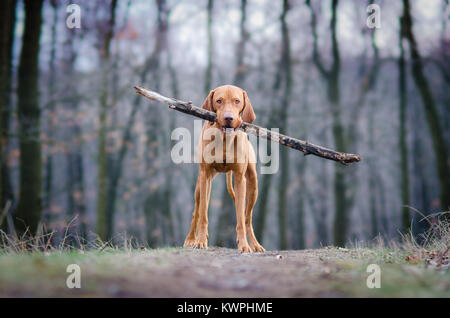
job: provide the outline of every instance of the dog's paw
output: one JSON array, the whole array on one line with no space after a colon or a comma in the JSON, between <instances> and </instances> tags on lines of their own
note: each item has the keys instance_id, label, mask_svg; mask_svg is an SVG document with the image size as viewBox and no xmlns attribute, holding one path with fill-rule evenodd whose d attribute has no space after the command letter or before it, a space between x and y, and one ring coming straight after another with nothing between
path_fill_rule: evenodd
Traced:
<instances>
[{"instance_id":1,"label":"dog's paw","mask_svg":"<svg viewBox=\"0 0 450 318\"><path fill-rule=\"evenodd\" d=\"M249 243L238 244L238 249L239 253L251 253L252 251L251 247L247 244Z\"/></svg>"},{"instance_id":2,"label":"dog's paw","mask_svg":"<svg viewBox=\"0 0 450 318\"><path fill-rule=\"evenodd\" d=\"M182 246L187 247L194 247L195 245L195 241L196 243L195 237L194 239L186 238L185 242L184 240L184 245Z\"/></svg>"},{"instance_id":3,"label":"dog's paw","mask_svg":"<svg viewBox=\"0 0 450 318\"><path fill-rule=\"evenodd\" d=\"M254 252L265 252L265 250L257 241L256 243L250 244L251 250Z\"/></svg>"},{"instance_id":4,"label":"dog's paw","mask_svg":"<svg viewBox=\"0 0 450 318\"><path fill-rule=\"evenodd\" d=\"M195 242L193 247L196 248L203 249L207 249L208 247L208 242L207 238L197 238Z\"/></svg>"}]
</instances>

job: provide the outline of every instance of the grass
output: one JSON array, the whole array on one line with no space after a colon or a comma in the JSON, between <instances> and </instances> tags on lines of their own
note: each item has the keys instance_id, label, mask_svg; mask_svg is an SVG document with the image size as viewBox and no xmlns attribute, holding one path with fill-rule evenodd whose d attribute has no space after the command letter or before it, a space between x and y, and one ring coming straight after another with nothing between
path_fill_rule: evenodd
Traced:
<instances>
[{"instance_id":1,"label":"grass","mask_svg":"<svg viewBox=\"0 0 450 318\"><path fill-rule=\"evenodd\" d=\"M69 238L63 240L56 247L49 243L52 233L33 237L13 238L0 231L0 297L34 297L45 296L68 297L127 297L131 296L148 297L305 297L450 297L450 264L449 260L450 232L448 223L434 219L430 224L430 230L424 235L422 244L418 244L412 235L404 235L401 241L387 244L381 239L374 244L354 244L349 248L329 247L318 249L295 251L270 251L265 253L239 255L235 249L211 248L207 250L184 249L179 247L152 249L133 247L132 239L124 238L121 248L98 240L88 244L80 244L77 249L68 244ZM70 289L66 288L66 280L69 275L66 270L69 264L78 264L82 271L82 289ZM366 284L368 275L366 267L370 264L379 264L381 271L381 288L369 289Z\"/></svg>"},{"instance_id":2,"label":"grass","mask_svg":"<svg viewBox=\"0 0 450 318\"><path fill-rule=\"evenodd\" d=\"M401 249L392 249L379 247L365 248L360 247L347 249L333 248L324 249L326 251L319 250L320 256L324 262L329 262L335 264L338 278L332 283L333 287L341 291L346 295L354 297L450 297L450 273L448 270L448 264L439 268L435 266L430 266L428 257L419 260L413 257L413 262L410 255L415 255L416 251ZM370 264L376 264L380 266L381 272L381 288L368 289L365 282L369 274L366 270Z\"/></svg>"}]
</instances>

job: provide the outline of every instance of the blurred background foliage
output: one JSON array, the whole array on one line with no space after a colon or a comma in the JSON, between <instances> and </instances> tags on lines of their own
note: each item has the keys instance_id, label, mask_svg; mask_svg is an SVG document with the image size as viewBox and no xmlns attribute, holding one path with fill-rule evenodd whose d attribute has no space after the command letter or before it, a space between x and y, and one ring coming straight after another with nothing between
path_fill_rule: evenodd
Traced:
<instances>
[{"instance_id":1,"label":"blurred background foliage","mask_svg":"<svg viewBox=\"0 0 450 318\"><path fill-rule=\"evenodd\" d=\"M69 244L78 244L78 239L113 241L124 233L149 246L181 245L187 232L194 203L193 192L198 169L196 163L175 165L170 159L171 131L177 127L188 127L193 133L194 119L152 103L134 94L133 85L142 85L162 93L201 105L209 90L224 84L235 84L247 91L257 116L255 123L270 128L275 127L285 134L341 151L361 154L362 162L348 167L286 149L280 149L280 169L275 175L259 175L259 196L254 215L255 232L267 249L296 249L374 240L378 235L387 240L398 239L399 233L411 229L418 239L429 225L416 210L427 216L449 209L450 203L449 149L450 145L449 66L450 48L449 2L440 0L367 1L333 0L322 1L192 0L110 0L86 1L3 0L1 14L0 88L2 92L0 122L2 126L1 180L2 226L4 231L17 234L56 231L51 240L60 241L68 228ZM233 247L235 239L235 216L233 204L225 188L225 177L219 176L214 183L209 211L210 244ZM377 3L381 9L381 28L367 28L367 5ZM69 3L79 4L81 11L81 28L66 27ZM198 136L192 136L192 145L196 145Z\"/></svg>"}]
</instances>

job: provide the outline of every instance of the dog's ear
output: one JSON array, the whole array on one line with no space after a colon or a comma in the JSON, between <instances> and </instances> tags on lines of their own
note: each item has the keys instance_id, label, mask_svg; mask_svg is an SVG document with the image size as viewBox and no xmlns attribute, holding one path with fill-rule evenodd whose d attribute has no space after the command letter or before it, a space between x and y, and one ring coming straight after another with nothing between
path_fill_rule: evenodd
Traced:
<instances>
[{"instance_id":1,"label":"dog's ear","mask_svg":"<svg viewBox=\"0 0 450 318\"><path fill-rule=\"evenodd\" d=\"M211 90L207 97L205 99L203 103L202 108L209 111L215 112L214 108L213 107L213 102L214 90Z\"/></svg>"},{"instance_id":2,"label":"dog's ear","mask_svg":"<svg viewBox=\"0 0 450 318\"><path fill-rule=\"evenodd\" d=\"M246 91L243 91L244 101L244 107L242 111L242 118L244 122L251 123L255 120L256 116L253 109L247 94Z\"/></svg>"}]
</instances>

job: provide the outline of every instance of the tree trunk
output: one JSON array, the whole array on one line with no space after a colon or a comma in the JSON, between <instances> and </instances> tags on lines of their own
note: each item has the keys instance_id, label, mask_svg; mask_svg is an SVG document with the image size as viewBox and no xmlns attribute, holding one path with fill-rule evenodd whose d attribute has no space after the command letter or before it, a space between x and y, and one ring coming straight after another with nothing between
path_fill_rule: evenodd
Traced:
<instances>
[{"instance_id":1,"label":"tree trunk","mask_svg":"<svg viewBox=\"0 0 450 318\"><path fill-rule=\"evenodd\" d=\"M11 77L12 69L12 54L15 19L16 0L5 0L0 15L0 98L0 136L3 140L2 144L0 144L0 207L3 209L7 201L12 199L12 193L7 166L5 161L6 157L5 154L8 149L8 134L10 114L10 101L12 81ZM6 229L6 226L2 226L0 229Z\"/></svg>"},{"instance_id":2,"label":"tree trunk","mask_svg":"<svg viewBox=\"0 0 450 318\"><path fill-rule=\"evenodd\" d=\"M268 211L268 204L270 192L270 188L271 174L264 174L262 177L262 182L261 191L259 197L258 210L256 216L255 222L254 229L255 234L258 240L261 244L263 243L265 231L265 227Z\"/></svg>"},{"instance_id":3,"label":"tree trunk","mask_svg":"<svg viewBox=\"0 0 450 318\"><path fill-rule=\"evenodd\" d=\"M408 0L403 0L403 15L401 19L403 33L403 37L408 40L412 62L412 75L421 97L427 121L429 128L435 155L437 175L440 183L440 203L443 211L448 211L450 207L450 176L448 164L449 159L445 141L443 134L439 117L436 107L436 104L429 85L424 73L423 64L415 38L413 31L413 24L410 12L410 5ZM446 213L446 218L450 221L450 214Z\"/></svg>"},{"instance_id":4,"label":"tree trunk","mask_svg":"<svg viewBox=\"0 0 450 318\"><path fill-rule=\"evenodd\" d=\"M280 62L280 67L283 72L283 77L284 91L281 99L279 108L280 110L279 127L281 131L287 131L288 121L288 110L292 89L292 70L290 52L290 45L289 32L286 21L286 16L289 9L289 4L288 0L283 0L283 11L281 15L282 52L282 56ZM288 248L287 218L287 206L288 202L286 189L288 188L289 180L289 154L287 150L283 148L280 152L280 178L278 190L278 204L279 226L279 247L282 251Z\"/></svg>"},{"instance_id":5,"label":"tree trunk","mask_svg":"<svg viewBox=\"0 0 450 318\"><path fill-rule=\"evenodd\" d=\"M305 179L304 175L306 167L306 160L301 160L298 165L298 172L300 177L299 186L299 191L297 199L297 238L298 236L296 248L300 249L304 249L306 246L305 236L306 238L305 231L306 228L305 223L305 191L302 190L306 186Z\"/></svg>"},{"instance_id":6,"label":"tree trunk","mask_svg":"<svg viewBox=\"0 0 450 318\"><path fill-rule=\"evenodd\" d=\"M368 180L369 192L369 206L371 226L371 239L377 236L379 232L378 227L377 204L375 188L376 186L377 176L375 175L376 171L376 163L372 155L368 160L369 174ZM375 149L374 126L374 118L373 114L374 110L374 107L371 107L369 111L368 125L369 141L369 147L372 151Z\"/></svg>"},{"instance_id":7,"label":"tree trunk","mask_svg":"<svg viewBox=\"0 0 450 318\"><path fill-rule=\"evenodd\" d=\"M144 204L144 211L146 227L146 239L148 246L152 248L156 248L159 240L159 236L155 235L154 229L156 229L156 211L155 206L158 206L158 193L155 189L155 192L151 192L146 198Z\"/></svg>"},{"instance_id":8,"label":"tree trunk","mask_svg":"<svg viewBox=\"0 0 450 318\"><path fill-rule=\"evenodd\" d=\"M296 170L299 177L298 182L298 187L296 207L293 211L297 210L296 220L297 218L297 226L295 238L295 244L292 248L299 249L304 249L306 246L306 226L305 221L306 213L305 204L308 199L307 183L306 180L305 173L307 165L307 161L302 158L297 158L297 165ZM310 112L309 101L310 82L304 82L301 94L303 100L303 104L299 111L304 114L308 114ZM309 130L309 121L302 117L300 123L299 135L306 135ZM313 215L318 215L320 211L314 210ZM310 70L306 69L307 73Z\"/></svg>"},{"instance_id":9,"label":"tree trunk","mask_svg":"<svg viewBox=\"0 0 450 318\"><path fill-rule=\"evenodd\" d=\"M379 52L375 37L377 28L370 30L371 45L373 52L373 59L372 64L367 71L362 72L360 80L361 86L357 101L351 110L350 119L348 126L348 140L349 144L347 147L353 151L356 151L361 134L358 130L358 123L360 120L360 112L364 109L365 99L370 91L374 88L381 68L379 56ZM378 205L376 199L376 195L375 191L370 191L369 198L369 205L371 229L369 236L371 239L375 237L379 234L378 225ZM373 115L374 111L377 106L376 102L371 101L369 105L368 118L369 149L375 152L374 135L374 121L375 119ZM373 155L367 159L369 168L369 175L368 179L369 189L373 189L377 176L376 161ZM356 193L358 189L358 184L350 181L348 185L349 193L347 200L347 210L351 210L355 202ZM357 170L355 169L350 171L346 176L349 180L357 178ZM363 58L362 63L362 69L367 69ZM375 1L370 0L369 5Z\"/></svg>"},{"instance_id":10,"label":"tree trunk","mask_svg":"<svg viewBox=\"0 0 450 318\"><path fill-rule=\"evenodd\" d=\"M207 58L207 66L205 74L205 81L204 92L206 97L208 95L211 88L212 82L212 73L213 63L212 59L213 53L213 49L212 26L212 18L214 1L212 0L208 0L207 9L207 33L208 39Z\"/></svg>"},{"instance_id":11,"label":"tree trunk","mask_svg":"<svg viewBox=\"0 0 450 318\"><path fill-rule=\"evenodd\" d=\"M80 123L75 119L71 127L70 125L68 134L71 140L72 145L66 155L67 171L67 186L68 216L79 216L79 226L78 233L82 240L87 240L87 234L86 201L86 196L84 186L83 147L82 129ZM64 73L69 80L75 76L74 69L76 58L76 51L74 47L75 34L68 28L68 39L65 45L65 62L66 68ZM79 98L69 100L69 109L76 115L79 110ZM78 88L70 82L67 86L67 91L75 92Z\"/></svg>"},{"instance_id":12,"label":"tree trunk","mask_svg":"<svg viewBox=\"0 0 450 318\"><path fill-rule=\"evenodd\" d=\"M39 91L38 83L39 73L38 63L39 59L39 42L40 38L42 21L41 12L43 4L43 0L25 0L25 24L20 57L18 77L18 112L20 131L20 197L15 217L16 230L19 235L24 233L28 227L32 235L36 232L41 215L42 201L42 166L40 132L40 115L38 91Z\"/></svg>"},{"instance_id":13,"label":"tree trunk","mask_svg":"<svg viewBox=\"0 0 450 318\"><path fill-rule=\"evenodd\" d=\"M273 174L263 174L261 184L262 184L257 205L257 213L255 216L255 234L259 242L263 243L264 236L265 232L265 226L268 213L270 192L271 188L270 186ZM278 63L278 68L275 77L273 85L273 89L272 98L271 104L275 103L278 90L280 89L282 80L282 73L283 71L281 62L283 58L281 55L280 59L280 63ZM277 108L273 107L268 118L266 126L269 129L274 127L278 127L278 123L279 112ZM267 150L271 149L271 143L269 143Z\"/></svg>"},{"instance_id":14,"label":"tree trunk","mask_svg":"<svg viewBox=\"0 0 450 318\"><path fill-rule=\"evenodd\" d=\"M316 28L316 16L309 0L306 3L310 9L311 15L311 25L313 37L313 60L319 71L326 79L328 87L327 94L331 109L333 129L333 135L335 146L340 151L346 152L348 144L341 117L340 96L339 78L340 70L340 56L337 38L336 23L337 25L337 12L338 0L333 0L331 8L331 18L330 25L332 48L332 64L330 70L326 70L321 62L317 42L318 42ZM335 205L334 228L334 244L337 246L344 246L347 238L348 218L349 207L346 195L348 186L346 181L345 174L341 166L336 166L334 176L334 197Z\"/></svg>"},{"instance_id":15,"label":"tree trunk","mask_svg":"<svg viewBox=\"0 0 450 318\"><path fill-rule=\"evenodd\" d=\"M319 192L319 198L316 200L319 201L318 206L318 210L313 212L314 216L317 211L316 223L316 230L319 242L319 246L328 246L330 243L331 237L327 222L327 217L329 210L328 206L326 202L325 197L329 197L329 194L327 190L329 182L329 177L326 170L325 162L321 163L320 172L321 176L319 177L322 182L324 186L323 192L321 196Z\"/></svg>"},{"instance_id":16,"label":"tree trunk","mask_svg":"<svg viewBox=\"0 0 450 318\"><path fill-rule=\"evenodd\" d=\"M108 199L108 163L107 142L107 125L108 103L108 90L109 82L108 78L109 74L110 50L110 45L114 35L115 15L117 0L112 0L109 16L108 27L105 34L103 34L102 42L99 48L100 63L102 72L102 78L100 96L100 100L98 142L98 174L97 213L97 233L101 239L105 241L110 239L112 235L112 217L107 209Z\"/></svg>"},{"instance_id":17,"label":"tree trunk","mask_svg":"<svg viewBox=\"0 0 450 318\"><path fill-rule=\"evenodd\" d=\"M414 186L413 191L413 199L412 204L425 214L424 215L430 214L429 208L432 200L431 198L429 174L427 170L428 153L424 149L424 143L427 136L423 136L423 128L420 124L421 109L421 105L413 104L411 112L413 116L411 120L415 123L415 129L411 130L412 136L412 159L413 171L418 172L413 175ZM414 220L413 229L414 230L413 234L415 235L421 232L425 232L428 227L428 222L424 221L420 222L416 221L422 219L422 216L414 214L412 219ZM417 237L420 241L420 236Z\"/></svg>"},{"instance_id":18,"label":"tree trunk","mask_svg":"<svg viewBox=\"0 0 450 318\"><path fill-rule=\"evenodd\" d=\"M154 247L160 242L166 244L169 239L173 238L174 229L171 209L170 196L171 190L167 188L158 187L155 192L148 195L146 202L153 202L158 199L159 204L145 204L146 215L151 215L153 219L148 221L152 229L159 227L154 223L160 221L159 229L163 235L152 238L157 241L152 243ZM152 67L151 65L152 75L151 82L158 88L162 82L160 69L162 53L167 50L168 40L168 9L166 0L156 0L158 14L156 32L156 41L154 49L152 53ZM145 120L147 140L146 144L147 152L145 163L146 167L146 171L150 170L156 158L158 158L158 139L160 131L162 127L159 117L159 110L150 110ZM159 176L155 175L146 175L149 181L155 180ZM170 177L166 182L171 183ZM158 197L162 197L161 201Z\"/></svg>"},{"instance_id":19,"label":"tree trunk","mask_svg":"<svg viewBox=\"0 0 450 318\"><path fill-rule=\"evenodd\" d=\"M167 67L169 71L171 82L172 93L175 98L178 98L179 94L179 85L178 80L177 73L172 63L172 50L168 46L167 53ZM173 224L173 240L175 244L178 240L178 236L182 240L183 231L182 222L183 220L181 211L178 207L177 209L174 204L171 204L169 210L176 218L178 223L177 229L175 231L175 219L172 220ZM172 180L174 172L177 169L169 157L166 162L169 162L168 175L166 185L167 196L171 202L173 193L173 184ZM169 114L169 134L174 130L176 122L175 121L174 114ZM178 235L174 234L177 233Z\"/></svg>"},{"instance_id":20,"label":"tree trunk","mask_svg":"<svg viewBox=\"0 0 450 318\"><path fill-rule=\"evenodd\" d=\"M49 102L48 113L50 114L48 122L48 131L47 135L53 138L54 134L54 120L53 116L55 109L55 87L56 83L55 72L56 38L56 31L58 20L58 11L57 13L58 6L56 1L50 1L53 11L53 24L51 30L51 42L49 66L49 82L48 87L49 93L48 95L50 100ZM53 189L53 158L52 151L53 141L50 141L47 148L49 152L46 157L45 169L44 192L44 223L49 224L51 220L51 214L50 209L52 201Z\"/></svg>"},{"instance_id":21,"label":"tree trunk","mask_svg":"<svg viewBox=\"0 0 450 318\"><path fill-rule=\"evenodd\" d=\"M407 86L403 40L403 25L400 21L400 29L399 44L400 54L398 62L399 76L398 80L399 96L399 146L401 154L400 162L401 180L401 185L402 207L401 211L402 219L402 229L404 233L408 233L411 226L411 221L409 205L410 204L409 191L408 150L407 140L406 121L407 91L406 93Z\"/></svg>"},{"instance_id":22,"label":"tree trunk","mask_svg":"<svg viewBox=\"0 0 450 318\"><path fill-rule=\"evenodd\" d=\"M332 15L330 24L332 44L333 63L329 78L328 87L328 97L332 108L333 128L333 134L336 148L343 152L347 152L347 142L341 116L339 79L340 71L340 56L337 38L336 23L337 25L337 12L338 0L333 0L332 5ZM348 207L346 195L347 189L347 185L345 173L341 166L335 166L334 182L335 204L334 235L334 244L337 246L344 246L346 242L348 227Z\"/></svg>"}]
</instances>

